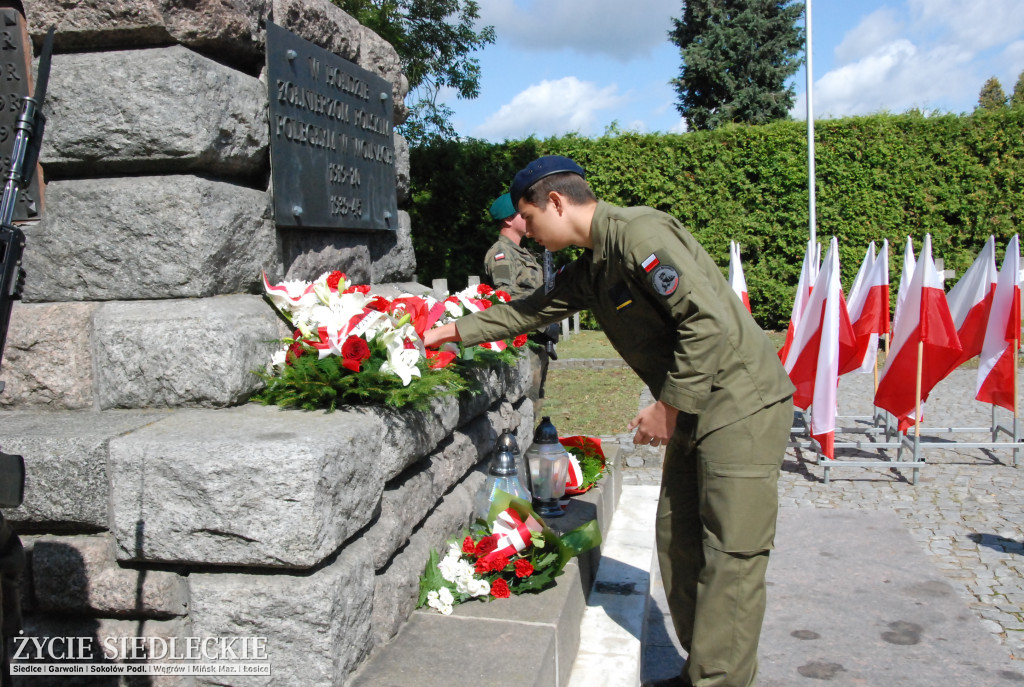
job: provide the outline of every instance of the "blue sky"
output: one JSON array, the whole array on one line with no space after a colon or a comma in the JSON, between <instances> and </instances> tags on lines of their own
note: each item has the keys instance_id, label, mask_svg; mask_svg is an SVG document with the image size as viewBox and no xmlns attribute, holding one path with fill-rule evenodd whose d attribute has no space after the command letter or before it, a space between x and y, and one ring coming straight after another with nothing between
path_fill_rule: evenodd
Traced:
<instances>
[{"instance_id":1,"label":"blue sky","mask_svg":"<svg viewBox=\"0 0 1024 687\"><path fill-rule=\"evenodd\" d=\"M443 92L441 99L454 109L454 124L458 134L497 142L534 135L542 138L574 131L586 136L601 135L613 121L621 128L646 132L683 130L670 80L678 75L680 60L677 48L667 40L672 18L682 15L682 0L480 0L482 23L495 26L498 41L477 54L482 66L481 97L466 102ZM1024 0L812 0L814 103L815 119L918 108L925 111L970 112L985 80L996 75L1009 95L1024 65ZM804 66L792 79L798 97L792 115L806 119L806 74Z\"/></svg>"}]
</instances>

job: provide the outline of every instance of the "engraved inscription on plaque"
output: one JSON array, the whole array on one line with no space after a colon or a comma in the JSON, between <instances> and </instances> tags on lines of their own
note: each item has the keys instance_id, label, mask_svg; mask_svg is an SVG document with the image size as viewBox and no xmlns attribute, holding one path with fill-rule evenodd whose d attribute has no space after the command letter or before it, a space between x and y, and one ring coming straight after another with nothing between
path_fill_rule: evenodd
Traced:
<instances>
[{"instance_id":1,"label":"engraved inscription on plaque","mask_svg":"<svg viewBox=\"0 0 1024 687\"><path fill-rule=\"evenodd\" d=\"M273 24L268 22L266 39L271 161L275 220L279 226L312 228L394 230L397 226L397 209L391 83Z\"/></svg>"},{"instance_id":2,"label":"engraved inscription on plaque","mask_svg":"<svg viewBox=\"0 0 1024 687\"><path fill-rule=\"evenodd\" d=\"M0 184L6 183L16 136L16 123L22 108L23 97L32 95L33 82L31 70L31 45L28 38L25 21L16 9L2 8L0 12ZM40 191L40 176L38 166L31 174L29 185L19 193L13 216L14 221L39 219L42 209L42 197Z\"/></svg>"}]
</instances>

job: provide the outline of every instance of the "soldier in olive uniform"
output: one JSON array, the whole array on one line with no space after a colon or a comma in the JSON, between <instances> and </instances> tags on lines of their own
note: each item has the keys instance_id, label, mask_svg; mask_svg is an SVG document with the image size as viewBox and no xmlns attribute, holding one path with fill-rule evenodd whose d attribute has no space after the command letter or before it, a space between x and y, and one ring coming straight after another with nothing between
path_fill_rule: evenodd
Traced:
<instances>
[{"instance_id":1,"label":"soldier in olive uniform","mask_svg":"<svg viewBox=\"0 0 1024 687\"><path fill-rule=\"evenodd\" d=\"M778 476L792 422L791 385L771 343L732 291L723 274L691 234L673 217L650 208L622 208L598 201L585 181L583 169L567 158L549 155L532 162L515 176L510 196L526 222L527 235L552 252L573 244L586 249L582 257L561 270L550 292L539 291L502 307L489 309L428 332L425 343L431 347L452 339L472 343L499 339L555 321L583 308L591 310L616 350L649 387L657 401L639 412L630 424L635 444L666 445L656 533L660 563L676 634L689 656L680 676L653 685L709 687L750 687L757 674L757 650L765 606L765 572L775 533Z\"/></svg>"},{"instance_id":2,"label":"soldier in olive uniform","mask_svg":"<svg viewBox=\"0 0 1024 687\"><path fill-rule=\"evenodd\" d=\"M513 299L525 297L545 284L544 270L532 253L520 244L526 233L526 223L514 208L509 194L505 193L494 201L489 209L489 215L499 224L499 238L490 248L484 257L484 269L487 280L496 289L506 290ZM540 381L538 398L544 398L546 379L550 360L557 360L555 345L558 339L558 324L554 324L531 333L530 339L539 345L536 349L540 364Z\"/></svg>"},{"instance_id":3,"label":"soldier in olive uniform","mask_svg":"<svg viewBox=\"0 0 1024 687\"><path fill-rule=\"evenodd\" d=\"M508 292L513 299L527 295L543 285L544 281L543 269L532 253L520 245L526 233L525 223L513 206L509 195L507 192L495 200L489 208L489 214L499 225L499 238L486 253L484 260L484 269L488 282L497 289L502 289Z\"/></svg>"}]
</instances>

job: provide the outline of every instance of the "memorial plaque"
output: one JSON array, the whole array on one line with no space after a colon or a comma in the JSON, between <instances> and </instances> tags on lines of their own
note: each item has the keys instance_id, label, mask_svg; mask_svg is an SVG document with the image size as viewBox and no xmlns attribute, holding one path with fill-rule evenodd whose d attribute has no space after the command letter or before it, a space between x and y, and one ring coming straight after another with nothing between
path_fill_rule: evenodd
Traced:
<instances>
[{"instance_id":1,"label":"memorial plaque","mask_svg":"<svg viewBox=\"0 0 1024 687\"><path fill-rule=\"evenodd\" d=\"M269 22L266 37L271 162L275 219L278 226L291 227L369 230L396 230L397 224L396 174L392 118L392 87L389 82Z\"/></svg>"},{"instance_id":2,"label":"memorial plaque","mask_svg":"<svg viewBox=\"0 0 1024 687\"><path fill-rule=\"evenodd\" d=\"M0 8L0 184L6 183L17 130L15 126L22 107L23 98L33 94L33 82L31 68L32 49L27 33L25 19L16 9ZM42 196L40 192L40 175L38 166L31 173L29 185L18 194L13 216L14 221L39 219L42 209Z\"/></svg>"}]
</instances>

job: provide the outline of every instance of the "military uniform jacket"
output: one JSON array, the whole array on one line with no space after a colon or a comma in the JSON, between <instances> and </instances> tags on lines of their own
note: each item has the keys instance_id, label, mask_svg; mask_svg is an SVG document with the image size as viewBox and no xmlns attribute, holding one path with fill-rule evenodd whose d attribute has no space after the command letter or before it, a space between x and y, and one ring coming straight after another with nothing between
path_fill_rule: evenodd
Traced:
<instances>
[{"instance_id":1,"label":"military uniform jacket","mask_svg":"<svg viewBox=\"0 0 1024 687\"><path fill-rule=\"evenodd\" d=\"M515 299L533 292L544 283L543 269L529 250L515 243L504 235L500 235L498 241L493 244L485 256L484 267L489 282L496 288L504 289Z\"/></svg>"},{"instance_id":2,"label":"military uniform jacket","mask_svg":"<svg viewBox=\"0 0 1024 687\"><path fill-rule=\"evenodd\" d=\"M579 310L590 308L616 350L652 391L654 397L682 411L699 416L696 431L698 438L792 395L793 388L770 341L743 306L717 266L692 235L674 217L648 207L621 208L599 201L591 224L592 249L558 273L550 294L539 290L525 298L461 318L456 325L465 344L502 339L559 320Z\"/></svg>"}]
</instances>

